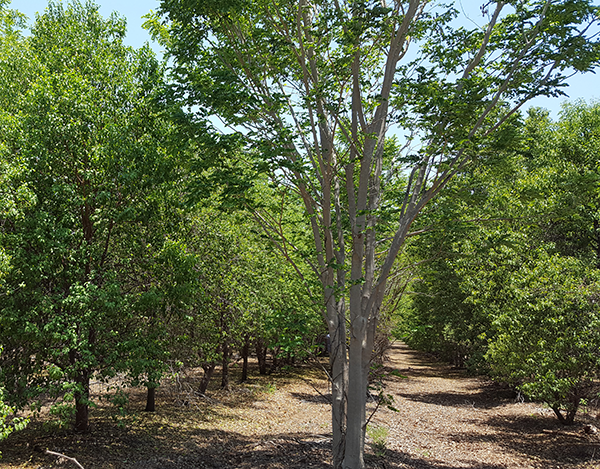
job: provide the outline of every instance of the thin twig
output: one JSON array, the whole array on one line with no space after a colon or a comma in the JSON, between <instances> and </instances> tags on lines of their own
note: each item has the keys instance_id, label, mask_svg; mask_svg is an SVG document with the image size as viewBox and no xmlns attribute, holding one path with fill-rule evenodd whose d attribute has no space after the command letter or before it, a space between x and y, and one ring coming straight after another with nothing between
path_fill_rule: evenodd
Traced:
<instances>
[{"instance_id":1,"label":"thin twig","mask_svg":"<svg viewBox=\"0 0 600 469\"><path fill-rule=\"evenodd\" d=\"M327 403L331 405L332 404L331 400L332 399L325 394L324 394L315 386L313 382L309 380L302 377L301 379L306 383L310 385ZM326 372L329 378L329 374L326 370Z\"/></svg>"},{"instance_id":2,"label":"thin twig","mask_svg":"<svg viewBox=\"0 0 600 469\"><path fill-rule=\"evenodd\" d=\"M51 451L47 449L45 450L46 454L54 455L55 456L66 459L73 462L75 464L81 469L85 469L84 468L76 459L57 452Z\"/></svg>"}]
</instances>

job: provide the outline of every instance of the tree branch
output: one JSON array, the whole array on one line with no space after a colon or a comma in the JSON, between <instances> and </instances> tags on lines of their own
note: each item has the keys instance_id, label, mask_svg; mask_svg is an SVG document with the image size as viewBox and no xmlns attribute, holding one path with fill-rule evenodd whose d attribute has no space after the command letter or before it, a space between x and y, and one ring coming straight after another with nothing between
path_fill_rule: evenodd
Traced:
<instances>
[{"instance_id":1,"label":"tree branch","mask_svg":"<svg viewBox=\"0 0 600 469\"><path fill-rule=\"evenodd\" d=\"M84 468L76 459L57 452L51 451L46 449L45 453L51 455L56 456L60 458L63 458L72 462L78 467L81 469L85 469Z\"/></svg>"}]
</instances>

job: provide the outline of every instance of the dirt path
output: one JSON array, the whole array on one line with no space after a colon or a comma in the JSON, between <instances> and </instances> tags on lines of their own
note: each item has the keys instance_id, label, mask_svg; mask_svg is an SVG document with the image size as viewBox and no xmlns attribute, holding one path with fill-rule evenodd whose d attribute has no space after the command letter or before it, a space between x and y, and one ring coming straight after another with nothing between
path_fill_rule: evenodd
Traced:
<instances>
[{"instance_id":1,"label":"dirt path","mask_svg":"<svg viewBox=\"0 0 600 469\"><path fill-rule=\"evenodd\" d=\"M46 448L75 458L87 469L329 469L331 458L330 389L322 371L313 367L302 367L276 375L260 376L254 371L247 383L233 385L230 391L220 391L216 379L206 398L193 394L199 376L180 377L159 387L156 413L144 413L144 390L132 395L128 415L119 415L103 398L91 412L92 432L79 436L65 429L48 431L39 420L0 443L1 469L32 468L40 469L75 467L69 462L61 463L54 457L43 454ZM467 376L464 372L436 362L426 355L412 351L401 343L390 349L384 380L386 394L391 395L397 412L382 407L372 418L370 426L385 442L385 449L375 447L368 437L368 469L507 469L520 468L543 469L600 469L600 434L588 435L582 431L584 423L600 424L590 416L578 416L578 426L562 427L551 412L538 404L515 402L513 394L483 380ZM239 369L233 366L231 380L235 382ZM405 377L393 376L394 369Z\"/></svg>"},{"instance_id":2,"label":"dirt path","mask_svg":"<svg viewBox=\"0 0 600 469\"><path fill-rule=\"evenodd\" d=\"M599 424L589 416L578 416L579 425L565 427L559 424L551 411L540 404L517 402L513 393L484 380L467 376L464 372L434 362L425 355L412 351L402 344L397 344L389 353L389 367L399 371L407 378L394 378L388 382L388 391L393 395L397 412L385 410L373 417L372 424L388 428L388 465L383 467L450 468L600 468L600 439L595 435L587 435L582 430L584 423Z\"/></svg>"}]
</instances>

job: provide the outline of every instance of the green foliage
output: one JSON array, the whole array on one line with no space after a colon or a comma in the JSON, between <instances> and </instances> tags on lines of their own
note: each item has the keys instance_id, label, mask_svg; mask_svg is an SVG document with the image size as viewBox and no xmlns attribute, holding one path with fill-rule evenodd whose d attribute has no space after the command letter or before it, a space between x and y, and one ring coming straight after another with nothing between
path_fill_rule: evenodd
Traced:
<instances>
[{"instance_id":1,"label":"green foliage","mask_svg":"<svg viewBox=\"0 0 600 469\"><path fill-rule=\"evenodd\" d=\"M188 365L215 364L223 358L224 347L234 350L242 347L245 339L255 342L259 340L266 346L286 356L306 356L310 351L311 341L321 326L321 320L297 275L272 247L261 236L259 228L240 214L229 214L206 208L199 211L190 221L186 248L197 277L194 294L195 301L186 314L187 319L179 324L173 324L172 331L183 352L181 359Z\"/></svg>"},{"instance_id":2,"label":"green foliage","mask_svg":"<svg viewBox=\"0 0 600 469\"><path fill-rule=\"evenodd\" d=\"M514 299L506 304L502 313L494 321L494 326L497 331L496 339L490 344L487 356L491 363L493 373L502 380L514 384L527 396L547 403L555 412L561 421L568 424L572 423L579 405L592 395L600 368L600 311L598 307L598 271L584 267L581 262L571 258L543 255L531 266L514 275L512 289L515 293Z\"/></svg>"},{"instance_id":3,"label":"green foliage","mask_svg":"<svg viewBox=\"0 0 600 469\"><path fill-rule=\"evenodd\" d=\"M0 387L0 441L6 439L12 432L24 429L29 422L29 419L14 416L16 409L6 404L4 397L4 389Z\"/></svg>"},{"instance_id":4,"label":"green foliage","mask_svg":"<svg viewBox=\"0 0 600 469\"><path fill-rule=\"evenodd\" d=\"M264 392L268 394L272 394L276 393L277 389L275 384L271 383L269 383L264 386Z\"/></svg>"},{"instance_id":5,"label":"green foliage","mask_svg":"<svg viewBox=\"0 0 600 469\"><path fill-rule=\"evenodd\" d=\"M29 422L29 419L12 416L16 410L15 408L7 405L4 399L4 390L0 388L0 441L6 439L12 432L24 429Z\"/></svg>"},{"instance_id":6,"label":"green foliage","mask_svg":"<svg viewBox=\"0 0 600 469\"><path fill-rule=\"evenodd\" d=\"M519 224L526 227L530 220L522 213L537 200L530 195L530 172L521 154L524 140L519 130L513 138L512 144L501 153L486 161L482 161L470 171L458 176L439 199L427 209L419 223L426 226L426 232L411 242L407 252L409 261L416 262L415 279L407 290L411 299L403 304L398 333L413 347L436 353L457 366L480 372L488 369L484 359L488 341L493 333L491 323L495 314L502 310L504 302L511 296L509 281L510 275L521 268L525 254L535 243L518 231ZM538 172L535 177L542 178L542 174Z\"/></svg>"},{"instance_id":7,"label":"green foliage","mask_svg":"<svg viewBox=\"0 0 600 469\"><path fill-rule=\"evenodd\" d=\"M1 376L10 401L23 406L42 393L63 398L56 410L62 419L77 407L77 430L85 430L90 379L94 374L103 379L121 371L136 376L151 369L140 362L158 364L161 348L157 335L139 333L150 323L151 311L157 312L166 303L164 290L153 297L148 275L164 242L166 221L159 219L170 210L167 187L176 163L167 153L171 124L167 122L168 106L157 100L162 81L162 69L147 46L137 51L124 46L125 20L117 15L102 19L95 4L74 2L65 7L51 2L44 14L37 17L30 37L24 38L5 29L0 50L0 67L21 78L10 82L0 73L0 100L7 103L0 116L0 165L3 181L0 198L9 202L1 209L0 256L4 268L0 278L2 301L0 308L0 334L4 343ZM150 329L160 335L160 323ZM151 379L156 382L159 366Z\"/></svg>"},{"instance_id":8,"label":"green foliage","mask_svg":"<svg viewBox=\"0 0 600 469\"><path fill-rule=\"evenodd\" d=\"M368 436L372 439L372 446L376 456L381 457L385 456L387 448L387 439L389 435L389 430L387 427L381 426L374 427L369 425L366 432Z\"/></svg>"},{"instance_id":9,"label":"green foliage","mask_svg":"<svg viewBox=\"0 0 600 469\"><path fill-rule=\"evenodd\" d=\"M572 423L579 405L596 392L594 386L599 367L597 350L600 339L597 302L598 270L597 176L597 165L592 155L599 149L595 136L600 124L597 104L574 103L565 105L560 121L554 125L541 110L533 110L518 131L519 138L513 152L503 154L497 165L485 160L454 182L447 197L441 197L426 215L426 219L434 228L444 223L445 229L434 230L414 242L409 251L419 259L434 258L418 267L418 280L412 284L413 297L404 312L402 330L411 345L439 353L445 358L476 371L491 372L496 379L513 384L529 397L548 403L563 423Z\"/></svg>"}]
</instances>

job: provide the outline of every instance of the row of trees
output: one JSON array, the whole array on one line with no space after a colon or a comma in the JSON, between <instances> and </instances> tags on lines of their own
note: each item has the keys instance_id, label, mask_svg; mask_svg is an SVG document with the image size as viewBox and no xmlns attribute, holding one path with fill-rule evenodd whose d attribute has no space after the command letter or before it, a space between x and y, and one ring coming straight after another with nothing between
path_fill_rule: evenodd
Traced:
<instances>
[{"instance_id":1,"label":"row of trees","mask_svg":"<svg viewBox=\"0 0 600 469\"><path fill-rule=\"evenodd\" d=\"M598 65L600 49L594 29L599 21L598 8L585 0L487 1L473 15L483 15L482 26L468 29L459 21L459 9L428 0L386 1L357 0L321 1L216 0L208 2L163 0L157 15L150 18L148 26L165 47L173 64L171 77L180 96L205 115L217 116L226 128L241 137L240 151L255 161L254 170L267 175L275 186L298 197L308 218L307 230L312 234L313 254L307 259L315 277L319 279L325 319L331 336L333 467L363 469L368 377L378 323L397 258L414 232L412 225L425 207L441 193L451 179L475 161L495 155L503 145L503 133L521 106L537 95L555 95L571 73L589 71ZM293 243L277 227L266 223L262 225L284 250Z\"/></svg>"},{"instance_id":2,"label":"row of trees","mask_svg":"<svg viewBox=\"0 0 600 469\"><path fill-rule=\"evenodd\" d=\"M597 394L595 383L600 371L600 311L598 307L599 243L597 154L600 150L600 104L573 103L564 106L559 121L554 123L540 110L531 111L525 122L515 124L510 144L499 158L485 162L456 178L449 192L430 207L423 220L435 227L429 234L415 241L408 251L417 260L432 259L417 267L409 301L405 302L400 330L410 345L437 353L459 366L466 366L477 372L492 373L497 379L516 385L526 396L547 402L562 422L571 424L580 404Z\"/></svg>"},{"instance_id":3,"label":"row of trees","mask_svg":"<svg viewBox=\"0 0 600 469\"><path fill-rule=\"evenodd\" d=\"M481 161L506 158L518 109L535 96L556 94L571 73L589 71L599 63L600 49L594 33L599 11L586 0L487 1L481 9L483 26L469 30L459 23L459 9L425 0L378 2L365 0L272 2L263 0L163 1L157 15L149 15L146 26L166 50L167 65L158 63L147 46L137 51L123 46L124 22L117 14L103 20L93 4L50 5L26 39L19 32L18 16L2 3L0 160L2 167L0 250L0 335L4 344L0 377L13 401L23 404L46 392L74 401L76 430L87 428L90 378L108 378L119 373L154 390L167 359L203 366L207 379L220 361L226 386L228 357L236 346L246 355L252 340L262 362L266 345L289 353L318 329L317 311L322 312L331 338L333 467L363 468L368 376L384 299L402 284L388 281L404 258L406 242L429 225L412 226L426 206L437 198L456 175L467 179L466 169ZM476 193L480 186L465 179L465 192ZM443 199L424 215L435 217ZM227 216L224 209L244 210Z\"/></svg>"},{"instance_id":4,"label":"row of trees","mask_svg":"<svg viewBox=\"0 0 600 469\"><path fill-rule=\"evenodd\" d=\"M52 5L37 19L29 37L21 36L22 17L3 7L0 64L2 203L0 238L0 335L4 349L1 356L0 376L7 400L20 407L51 397L58 399L52 410L64 419L74 417L75 431L86 431L88 423L90 379L105 380L120 374L128 384L143 384L149 388L148 410L154 410L154 391L168 365L202 366L207 374L199 392L204 392L216 364L223 365L222 386L228 386L227 368L234 351L247 351L251 343L258 347L259 356L306 352L321 325L313 304L291 268L276 255L252 221L211 208L209 199L202 208L186 206L186 156L197 150L198 143L184 140L196 129L192 122L178 122L182 112L170 102L164 88L164 70L147 46L137 51L123 45L125 21L116 14L104 20L93 4Z\"/></svg>"}]
</instances>

